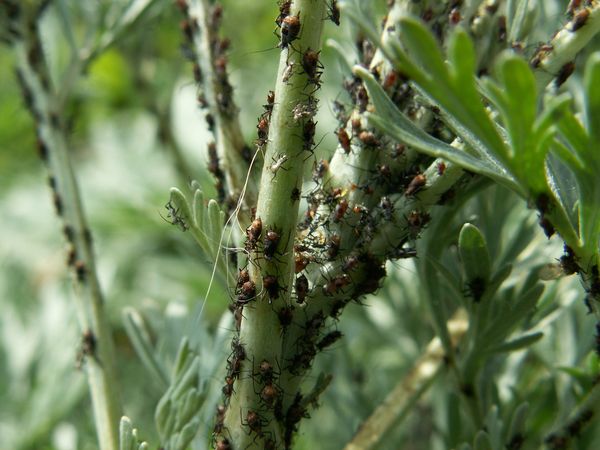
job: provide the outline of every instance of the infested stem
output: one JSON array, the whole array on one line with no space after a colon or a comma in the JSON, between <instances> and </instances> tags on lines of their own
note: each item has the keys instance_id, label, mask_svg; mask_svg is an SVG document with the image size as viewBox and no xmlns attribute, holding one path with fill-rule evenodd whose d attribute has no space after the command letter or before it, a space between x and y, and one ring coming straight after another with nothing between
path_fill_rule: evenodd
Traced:
<instances>
[{"instance_id":1,"label":"infested stem","mask_svg":"<svg viewBox=\"0 0 600 450\"><path fill-rule=\"evenodd\" d=\"M305 161L310 155L312 144L307 145L306 127L315 126L312 118L316 112L316 83L312 83L302 66L302 57L309 49L318 53L321 43L321 34L326 13L326 2L322 0L300 0L293 2L288 17L289 21L299 20L300 30L282 29L282 47L275 91L275 101L271 112L268 137L264 151L264 165L262 171L256 215L262 222L262 237L255 244L248 268L252 282L256 284L256 297L244 305L241 315L239 342L244 346L248 368L247 373L236 381L225 419L226 437L235 448L260 448L268 442L275 444L276 448L290 448L291 432L280 415L293 400L283 384L277 383L283 393L282 404L278 405L279 413L261 403L254 374L258 373L260 363L267 360L278 374L286 363L282 358L281 337L282 330L276 311L290 303L292 294L293 248L299 202L292 192L301 189ZM277 298L272 299L263 287L263 279L267 276L277 277L279 286ZM258 429L250 422L250 415L258 412L260 419Z\"/></svg>"},{"instance_id":2,"label":"infested stem","mask_svg":"<svg viewBox=\"0 0 600 450\"><path fill-rule=\"evenodd\" d=\"M69 245L69 263L74 273L76 292L76 308L80 326L83 331L80 353L81 362L87 373L99 442L101 450L116 450L118 446L118 427L121 410L111 329L105 309L105 304L97 276L90 232L82 205L76 179L71 164L66 139L57 108L58 99L51 90L46 63L42 53L36 21L22 30L22 38L15 40L12 45L16 58L17 73L23 94L36 123L40 155L46 166L57 212L62 219L64 233Z\"/></svg>"}]
</instances>

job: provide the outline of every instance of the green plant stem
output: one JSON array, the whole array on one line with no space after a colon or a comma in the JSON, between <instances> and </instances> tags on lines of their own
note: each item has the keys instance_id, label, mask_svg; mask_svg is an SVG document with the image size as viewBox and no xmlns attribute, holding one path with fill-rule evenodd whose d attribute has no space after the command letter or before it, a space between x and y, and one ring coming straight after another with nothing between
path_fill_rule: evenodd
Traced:
<instances>
[{"instance_id":1,"label":"green plant stem","mask_svg":"<svg viewBox=\"0 0 600 450\"><path fill-rule=\"evenodd\" d=\"M573 31L573 21L568 22L561 30L559 30L549 42L551 46L552 50L542 53L543 56L535 72L536 80L540 91L544 89L566 64L572 62L580 51L600 32L600 4L595 3L587 8L589 14L588 18L583 26L575 31Z\"/></svg>"},{"instance_id":2,"label":"green plant stem","mask_svg":"<svg viewBox=\"0 0 600 450\"><path fill-rule=\"evenodd\" d=\"M30 98L29 108L36 122L40 146L45 149L43 159L47 165L57 209L62 218L72 257L71 265L75 274L77 297L76 305L79 322L84 333L92 332L91 338L94 343L87 353L82 355L90 389L99 442L101 450L116 450L118 446L118 430L121 407L119 397L113 344L110 325L105 310L105 304L97 277L90 233L82 206L76 180L72 169L65 136L59 122L60 117L56 108L57 99L49 90L48 73L43 56L37 61L31 61L31 52L42 47L34 25L32 30L22 31L27 40L19 39L13 43L17 69L25 98Z\"/></svg>"},{"instance_id":3,"label":"green plant stem","mask_svg":"<svg viewBox=\"0 0 600 450\"><path fill-rule=\"evenodd\" d=\"M245 145L239 119L238 109L235 104L232 96L232 92L228 92L216 73L215 62L217 58L215 48L219 42L218 27L213 21L208 0L190 0L188 16L197 23L198 27L194 28L193 43L195 48L196 62L200 67L203 78L202 85L209 111L215 121L215 142L217 146L217 154L226 178L226 183L231 195L237 200L241 193L246 192L242 203L247 206L245 213L241 218L248 218L249 205L254 205L257 197L256 186L252 183L245 184L249 167L243 156Z\"/></svg>"},{"instance_id":4,"label":"green plant stem","mask_svg":"<svg viewBox=\"0 0 600 450\"><path fill-rule=\"evenodd\" d=\"M290 15L300 17L301 30L298 38L281 51L275 94L275 103L271 116L268 139L266 146L256 214L262 221L262 236L249 266L250 277L256 284L257 297L243 308L239 339L246 350L246 357L249 362L249 376L242 376L235 385L235 391L231 398L225 422L234 448L260 448L261 439L245 425L248 411L260 411L267 437L274 440L279 449L284 447L284 426L276 420L272 411L265 411L257 394L253 374L258 373L258 365L265 359L277 370L285 364L281 357L281 327L275 310L290 303L292 290L293 260L293 248L299 202L292 199L293 189L301 189L305 161L310 154L304 149L303 134L304 123L316 113L316 103L309 117L295 118L294 111L313 97L315 86L309 82L301 67L302 54L309 49L319 52L322 29L326 15L326 2L322 0L299 0L292 3ZM262 287L262 278L266 275L276 276L280 285L280 296L272 302ZM270 229L279 235L279 243L273 257L269 260L264 255L263 239ZM291 78L283 80L288 68L292 63L294 67ZM284 402L291 402L294 398L287 398L284 391ZM283 161L280 167L274 166L277 161Z\"/></svg>"},{"instance_id":5,"label":"green plant stem","mask_svg":"<svg viewBox=\"0 0 600 450\"><path fill-rule=\"evenodd\" d=\"M369 450L379 448L386 434L392 427L396 427L408 414L421 397L433 383L437 377L444 369L445 353L440 339L436 337L428 345L424 353L416 362L412 369L394 388L372 414L361 425L358 431L351 441L345 446L343 450ZM454 315L447 323L453 345L457 346L467 331L468 323L465 312L461 310Z\"/></svg>"}]
</instances>

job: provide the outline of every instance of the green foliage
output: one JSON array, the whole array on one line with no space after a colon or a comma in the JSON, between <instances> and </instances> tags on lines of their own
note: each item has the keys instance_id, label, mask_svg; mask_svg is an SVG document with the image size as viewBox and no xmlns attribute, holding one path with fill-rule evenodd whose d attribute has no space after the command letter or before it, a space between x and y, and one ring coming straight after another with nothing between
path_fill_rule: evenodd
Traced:
<instances>
[{"instance_id":1,"label":"green foliage","mask_svg":"<svg viewBox=\"0 0 600 450\"><path fill-rule=\"evenodd\" d=\"M600 443L597 421L585 422L588 411L598 412L600 358L592 352L594 324L581 300L585 296L597 315L593 266L597 264L600 229L600 163L596 144L600 138L600 58L594 40L578 60L575 74L562 88L548 80L580 51L570 46L591 38L598 23L596 6L581 33L570 31L570 21L552 42L557 53L536 69L531 63L533 45L561 27L563 2L508 1L500 6L510 41L521 40L527 59L517 51L499 49L497 32L475 30L470 22L449 28L445 2L396 2L418 14L431 7L431 22L404 15L381 42L373 10L344 1L342 26L381 45L380 66L395 69L412 97L403 105L372 67L355 66L352 72L364 82L371 104L360 113L362 128L376 131L382 148L359 149L359 132L352 133L350 157L365 158L341 196L352 200L345 219L359 221L352 207L369 204L368 187L380 188L375 167L406 163L388 157L397 142L406 145L407 185L417 173L426 175L428 184L414 195L388 192L395 215L385 223L378 199L370 207L378 221L369 232L382 234L388 248L396 245L394 234L415 210L427 212L428 227L409 234L401 249L415 251L419 258L386 263L387 281L377 293L347 307L340 321L327 323L325 331L345 336L317 356L312 371L277 383L299 415L312 417L301 422L293 448L340 449L398 385L405 383L424 354L441 364L439 373L410 398L409 406L380 437L376 448L392 449L409 442L416 449L472 449L535 448L564 439L568 448L593 449ZM89 3L56 0L42 17L44 44L61 114L72 121L67 135L95 242L99 274L115 341L125 412L118 427L119 450L211 448L226 370L229 377L235 349L229 344L235 324L226 306L239 290L233 252L243 262L248 254L244 241L249 211L244 204L215 201L211 175L199 168L198 148L204 148L209 135L192 106L197 92L187 88L190 71L176 47L181 40L176 14L167 2L143 0ZM0 296L0 448L94 448L96 439L84 383L90 364L103 365L84 345L75 315L59 236L61 224L43 219L53 216L37 170L17 176L8 172L28 169L31 158L9 150L34 143L16 88L8 83L1 102L0 139L9 143L2 155L2 197ZM274 46L269 34L276 8L225 2L224 29L235 41L230 67L247 143L255 140L254 120L272 83L267 74L280 50L252 53ZM303 330L318 301L328 306L338 299L327 291L338 273L337 261L311 261L310 288L319 294L306 305L296 304L292 285L286 293L298 313L291 325ZM271 434L248 432L248 411L239 407L232 422L252 447ZM572 251L580 280L569 278L557 258L566 243ZM348 102L339 88L328 79L314 96ZM361 58L348 50L347 36L337 32L337 48L349 68ZM528 205L555 228L560 236L545 240ZM340 126L321 107L317 139ZM469 329L457 343L449 321L464 312ZM256 397L263 389L254 370L240 375ZM444 130L436 134L414 110L436 116ZM306 335L288 335L280 347L295 350ZM309 229L324 252L329 230ZM300 186L303 198L320 186L307 178ZM329 135L317 151L328 157L335 152ZM266 162L267 184L276 186L281 179ZM3 46L1 75L15 62ZM324 49L322 59L327 78L335 67ZM336 203L315 210L316 217L334 214ZM292 223L296 218L288 205L276 211ZM352 226L342 248L361 238ZM275 363L277 376L289 369L289 359ZM294 236L280 257L293 257ZM451 185L455 200L438 200ZM277 304L267 301L264 310L274 312ZM23 3L29 12L39 5L32 1ZM474 11L482 2L463 2ZM333 231L347 223L328 222ZM290 392L305 393L298 401Z\"/></svg>"}]
</instances>

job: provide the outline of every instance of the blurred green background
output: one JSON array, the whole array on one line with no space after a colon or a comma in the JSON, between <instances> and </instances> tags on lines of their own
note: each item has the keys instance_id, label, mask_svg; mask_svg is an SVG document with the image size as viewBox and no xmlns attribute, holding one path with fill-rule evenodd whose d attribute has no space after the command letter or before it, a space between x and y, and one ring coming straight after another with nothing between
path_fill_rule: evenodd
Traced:
<instances>
[{"instance_id":1,"label":"blurred green background","mask_svg":"<svg viewBox=\"0 0 600 450\"><path fill-rule=\"evenodd\" d=\"M154 407L163 392L147 378L122 326L123 307L137 307L154 329L157 349L166 360L172 360L182 334L189 328L198 305L207 300L202 319L205 341L199 345L223 365L228 353L228 343L217 349L210 346L210 336L217 330L230 298L226 286L215 283L209 297L205 298L212 267L190 237L162 220L170 186L185 188L190 181L178 173L168 147L159 140L159 130L166 119L191 171L210 197L214 195L213 180L205 169L206 126L195 102L196 89L181 47L178 10L168 1L156 1L139 24L90 65L85 76L73 84L66 112L72 156L93 235L100 279L115 332L125 411L147 440L158 443L153 424ZM33 122L24 107L14 76L11 50L0 46L0 236L0 449L43 449L64 450L97 448L84 373L75 369L80 333L74 313L72 286L65 262L65 246L46 183L46 174L36 154ZM339 449L408 369L434 334L425 297L431 295L423 284L416 264L407 262L388 265L389 278L381 292L366 301L366 306L352 305L337 326L347 336L317 359L317 369L335 373L334 383L322 399L322 407L301 428L297 448ZM518 387L550 408L538 417L541 429L555 421L553 405L566 401L573 403L583 392L563 375L557 376L554 366L586 366L590 357L592 322L581 305L582 291L574 279L549 284L545 312L557 312L546 325L547 338L535 347L532 374ZM226 0L222 34L232 39L229 70L247 142L255 140L256 122L275 79L279 54L274 33L275 2L244 2ZM449 243L456 239L461 223L468 219L482 228L491 242L504 242L523 224L535 244L523 250L515 264L527 267L554 261L562 249L559 241L545 241L536 225L536 216L506 193L493 191L466 206L445 225ZM443 448L445 417L441 413L450 397L442 387L433 390L391 442L404 442L403 449ZM321 155L333 151L335 141L331 100L347 101L340 85L344 73L331 51L325 48L322 58L325 69L316 141ZM44 21L45 47L59 74L68 51L57 15L51 9ZM486 201L501 198L506 209L501 235L494 234L494 217ZM516 372L522 361L513 361L502 389L506 399L517 386ZM349 28L326 25L326 36L346 40L351 36ZM435 231L428 231L419 245L425 250L436 243ZM199 441L206 443L212 425L206 422ZM456 266L456 255L450 246L444 260ZM85 16L85 7L69 1L75 14ZM546 385L530 386L543 380L553 380Z\"/></svg>"}]
</instances>

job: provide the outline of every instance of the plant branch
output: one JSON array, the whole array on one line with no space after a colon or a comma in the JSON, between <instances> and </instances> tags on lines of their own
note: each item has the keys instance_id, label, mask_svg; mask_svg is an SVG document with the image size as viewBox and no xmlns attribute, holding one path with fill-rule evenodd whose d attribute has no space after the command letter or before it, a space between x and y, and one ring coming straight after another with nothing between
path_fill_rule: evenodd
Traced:
<instances>
[{"instance_id":1,"label":"plant branch","mask_svg":"<svg viewBox=\"0 0 600 450\"><path fill-rule=\"evenodd\" d=\"M445 352L440 340L437 336L428 345L423 355L419 358L411 371L400 381L371 415L361 425L353 439L345 446L343 450L367 450L379 448L387 432L402 421L443 370L445 362ZM447 325L454 348L460 343L468 328L468 323L465 311L461 310L455 314L453 318L448 321Z\"/></svg>"},{"instance_id":2,"label":"plant branch","mask_svg":"<svg viewBox=\"0 0 600 450\"><path fill-rule=\"evenodd\" d=\"M36 123L40 155L46 167L56 209L63 222L63 230L69 246L68 263L74 274L77 296L76 306L80 325L83 331L80 353L80 364L84 363L90 389L99 442L101 450L116 450L118 446L118 428L121 409L118 390L113 343L110 326L105 310L105 304L98 281L90 231L83 209L77 184L71 164L66 139L59 112L55 93L51 91L46 62L43 54L37 26L38 15L29 18L26 24L20 24L21 29L20 38L13 41L12 46L16 57L17 75L25 101Z\"/></svg>"}]
</instances>

